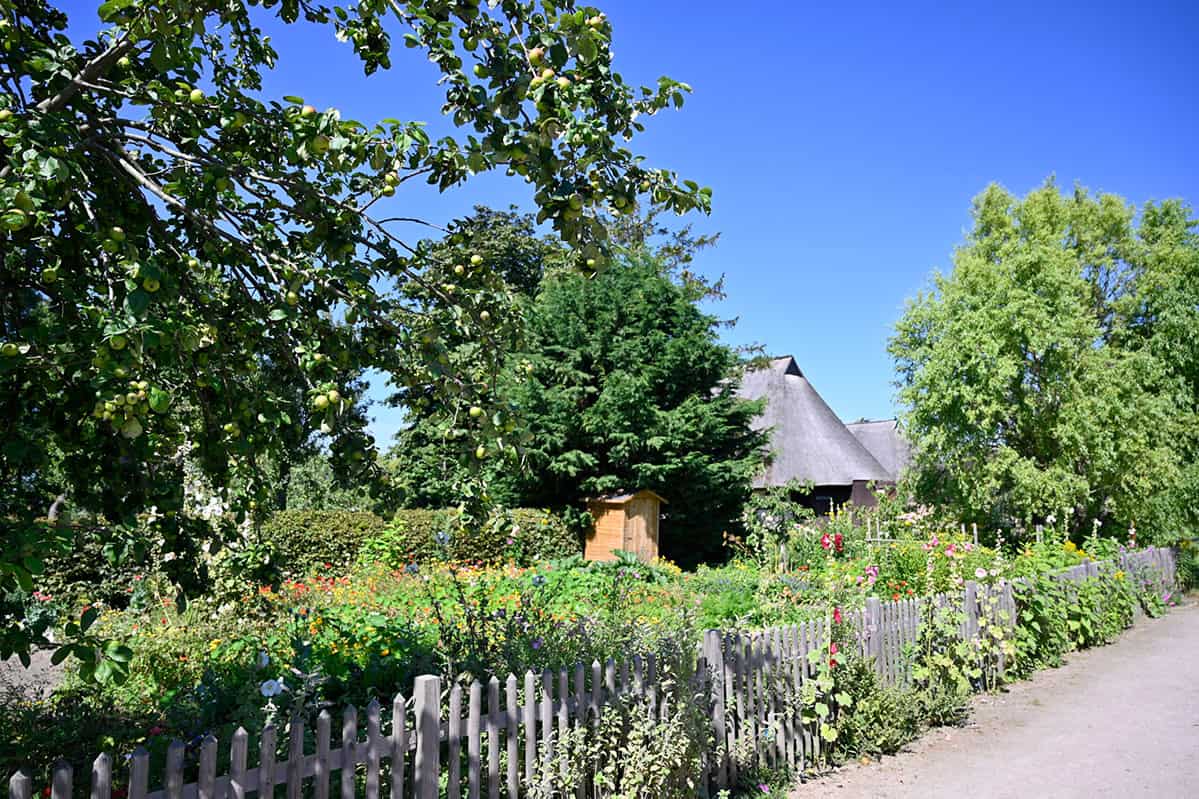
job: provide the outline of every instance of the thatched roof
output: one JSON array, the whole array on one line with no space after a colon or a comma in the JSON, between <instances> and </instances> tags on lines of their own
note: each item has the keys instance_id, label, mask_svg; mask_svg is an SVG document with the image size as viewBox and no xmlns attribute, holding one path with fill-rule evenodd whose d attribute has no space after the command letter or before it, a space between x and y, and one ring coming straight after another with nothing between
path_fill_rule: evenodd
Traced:
<instances>
[{"instance_id":1,"label":"thatched roof","mask_svg":"<svg viewBox=\"0 0 1199 799\"><path fill-rule=\"evenodd\" d=\"M898 480L899 475L906 469L911 460L911 451L909 442L904 438L895 419L874 421L864 421L847 424L848 429L889 473L892 481Z\"/></svg>"},{"instance_id":2,"label":"thatched roof","mask_svg":"<svg viewBox=\"0 0 1199 799\"><path fill-rule=\"evenodd\" d=\"M784 485L792 480L809 481L815 485L851 485L856 481L891 481L891 475L847 428L806 379L792 356L773 359L769 367L745 373L737 394L748 399L767 398L766 408L753 425L758 429L772 428L772 462L761 476L755 480L755 487Z\"/></svg>"}]
</instances>

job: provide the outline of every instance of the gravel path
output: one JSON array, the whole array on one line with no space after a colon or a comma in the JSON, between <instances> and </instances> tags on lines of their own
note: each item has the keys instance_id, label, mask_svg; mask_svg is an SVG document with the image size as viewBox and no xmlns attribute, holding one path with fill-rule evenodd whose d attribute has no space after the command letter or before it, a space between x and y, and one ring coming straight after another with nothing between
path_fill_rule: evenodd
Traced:
<instances>
[{"instance_id":1,"label":"gravel path","mask_svg":"<svg viewBox=\"0 0 1199 799\"><path fill-rule=\"evenodd\" d=\"M1193 601L1156 620L1141 619L1113 645L1071 655L1063 668L1039 672L1031 680L1014 684L1006 694L976 697L971 721L965 728L932 730L902 753L869 765L852 765L794 790L793 799L820 795L851 799L870 797L1089 797L1199 797L1199 606Z\"/></svg>"}]
</instances>

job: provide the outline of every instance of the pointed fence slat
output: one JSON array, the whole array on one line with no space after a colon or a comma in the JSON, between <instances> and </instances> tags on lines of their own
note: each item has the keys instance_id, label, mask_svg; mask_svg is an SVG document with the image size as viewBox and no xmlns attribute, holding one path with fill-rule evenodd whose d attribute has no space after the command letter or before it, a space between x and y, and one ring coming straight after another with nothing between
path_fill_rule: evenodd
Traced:
<instances>
[{"instance_id":1,"label":"pointed fence slat","mask_svg":"<svg viewBox=\"0 0 1199 799\"><path fill-rule=\"evenodd\" d=\"M102 753L93 761L90 799L110 799L112 788L112 759L107 753ZM202 799L211 799L211 782L209 788L209 796Z\"/></svg>"},{"instance_id":2,"label":"pointed fence slat","mask_svg":"<svg viewBox=\"0 0 1199 799\"><path fill-rule=\"evenodd\" d=\"M357 726L358 719L356 707L348 706L343 710L343 717L340 756L341 756L340 781L340 791L341 799L354 799L355 781L356 749L358 731Z\"/></svg>"},{"instance_id":3,"label":"pointed fence slat","mask_svg":"<svg viewBox=\"0 0 1199 799\"><path fill-rule=\"evenodd\" d=\"M198 768L197 793L199 799L215 799L217 749L218 745L217 739L209 733L202 742Z\"/></svg>"},{"instance_id":4,"label":"pointed fence slat","mask_svg":"<svg viewBox=\"0 0 1199 799\"><path fill-rule=\"evenodd\" d=\"M481 739L482 685L477 681L473 681L469 689L467 729L467 757L468 795L469 799L480 799L481 761Z\"/></svg>"},{"instance_id":5,"label":"pointed fence slat","mask_svg":"<svg viewBox=\"0 0 1199 799\"><path fill-rule=\"evenodd\" d=\"M313 789L315 799L328 799L329 795L330 775L330 748L332 721L330 712L326 709L321 711L317 718L316 735L316 757L314 765L314 774ZM392 799L401 799L397 795Z\"/></svg>"},{"instance_id":6,"label":"pointed fence slat","mask_svg":"<svg viewBox=\"0 0 1199 799\"><path fill-rule=\"evenodd\" d=\"M487 771L488 775L487 786L488 799L499 799L500 783L500 728L501 720L500 693L500 682L494 675L488 682L487 697Z\"/></svg>"},{"instance_id":7,"label":"pointed fence slat","mask_svg":"<svg viewBox=\"0 0 1199 799\"><path fill-rule=\"evenodd\" d=\"M509 674L506 681L506 713L507 723L504 734L506 743L507 765L507 788L509 799L517 799L519 790L518 763L519 732L518 727L518 683L515 675Z\"/></svg>"},{"instance_id":8,"label":"pointed fence slat","mask_svg":"<svg viewBox=\"0 0 1199 799\"><path fill-rule=\"evenodd\" d=\"M381 706L377 699L372 699L367 708L366 776L365 785L366 799L380 799L380 780L382 749L381 718Z\"/></svg>"},{"instance_id":9,"label":"pointed fence slat","mask_svg":"<svg viewBox=\"0 0 1199 799\"><path fill-rule=\"evenodd\" d=\"M461 725L462 695L461 685L455 684L450 691L448 705L448 766L447 793L448 799L461 799Z\"/></svg>"}]
</instances>

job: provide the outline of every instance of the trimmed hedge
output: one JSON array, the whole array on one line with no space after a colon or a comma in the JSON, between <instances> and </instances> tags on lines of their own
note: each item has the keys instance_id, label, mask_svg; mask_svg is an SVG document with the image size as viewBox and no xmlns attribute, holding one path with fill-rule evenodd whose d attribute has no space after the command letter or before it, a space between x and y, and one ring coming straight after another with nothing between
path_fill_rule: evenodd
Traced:
<instances>
[{"instance_id":1,"label":"trimmed hedge","mask_svg":"<svg viewBox=\"0 0 1199 799\"><path fill-rule=\"evenodd\" d=\"M387 527L386 521L370 512L338 511L287 510L274 513L262 526L260 533L263 542L273 547L275 561L284 575L294 577L303 576L317 571L343 573L356 562L359 551L367 540L382 533Z\"/></svg>"},{"instance_id":2,"label":"trimmed hedge","mask_svg":"<svg viewBox=\"0 0 1199 799\"><path fill-rule=\"evenodd\" d=\"M562 519L546 510L522 509L499 511L479 529L459 530L454 510L403 509L397 511L390 522L368 512L332 511L282 511L273 515L261 528L262 541L274 548L276 562L285 575L295 577L318 571L346 572L355 564L382 564L396 569L409 563L443 559L494 563L512 560L524 566L539 560L566 557L581 552L581 541Z\"/></svg>"}]
</instances>

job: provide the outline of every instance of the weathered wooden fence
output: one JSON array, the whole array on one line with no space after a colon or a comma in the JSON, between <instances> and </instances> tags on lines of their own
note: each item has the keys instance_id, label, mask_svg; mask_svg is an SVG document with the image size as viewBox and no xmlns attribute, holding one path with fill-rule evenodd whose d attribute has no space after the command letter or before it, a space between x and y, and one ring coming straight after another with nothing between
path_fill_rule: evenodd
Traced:
<instances>
[{"instance_id":1,"label":"weathered wooden fence","mask_svg":"<svg viewBox=\"0 0 1199 799\"><path fill-rule=\"evenodd\" d=\"M333 715L322 711L312 731L296 720L285 728L286 760L278 760L280 729L266 727L252 754L250 736L240 728L225 747L211 735L190 745L175 741L168 749L161 779L151 786L150 753L139 747L118 770L107 753L95 758L90 775L90 799L279 799L329 799L332 791L341 799L402 799L519 798L554 754L555 744L571 727L593 724L618 697L631 696L649 713L665 713L667 697L653 656L552 672L445 687L437 676L417 677L412 697L396 696L389 709L374 701L366 708L364 730L356 707L345 708L336 740ZM811 622L750 632L707 631L701 648L691 693L707 705L715 746L707 753L701 793L734 784L740 772L758 765L802 767L819 754L820 738L799 721L799 693L813 674L808 652L828 647L828 621ZM871 598L864 609L844 613L861 653L872 658L883 682L904 686L912 680L904 648L917 641L925 603L962 603L961 636L978 635L980 613L990 614L993 622L1014 624L1016 605L1011 584L988 586L967 581L961 597L944 595L887 602ZM1059 581L1081 581L1106 569L1122 568L1131 575L1147 573L1164 586L1172 582L1176 566L1172 550L1149 548L1121 555L1117 562L1087 563L1057 573ZM70 765L61 761L52 767L49 799L73 799L76 778ZM33 799L35 787L28 772L19 772L10 779L9 799Z\"/></svg>"}]
</instances>

